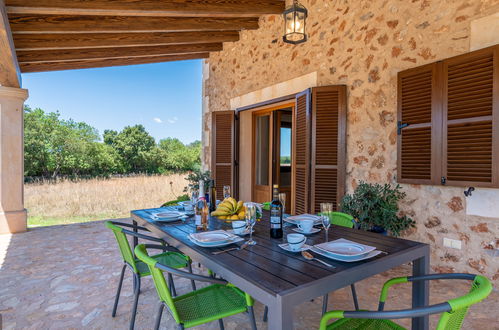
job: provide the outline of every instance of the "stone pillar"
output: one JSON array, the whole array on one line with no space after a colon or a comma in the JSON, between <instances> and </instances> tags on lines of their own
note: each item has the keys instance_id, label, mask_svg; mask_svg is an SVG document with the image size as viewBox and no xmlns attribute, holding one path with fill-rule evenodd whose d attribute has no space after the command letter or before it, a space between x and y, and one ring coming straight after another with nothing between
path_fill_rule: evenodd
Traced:
<instances>
[{"instance_id":1,"label":"stone pillar","mask_svg":"<svg viewBox=\"0 0 499 330\"><path fill-rule=\"evenodd\" d=\"M24 171L23 110L23 106L24 102L28 96L28 91L25 89L0 86L0 234L22 232L27 230L27 212L24 206Z\"/></svg>"}]
</instances>

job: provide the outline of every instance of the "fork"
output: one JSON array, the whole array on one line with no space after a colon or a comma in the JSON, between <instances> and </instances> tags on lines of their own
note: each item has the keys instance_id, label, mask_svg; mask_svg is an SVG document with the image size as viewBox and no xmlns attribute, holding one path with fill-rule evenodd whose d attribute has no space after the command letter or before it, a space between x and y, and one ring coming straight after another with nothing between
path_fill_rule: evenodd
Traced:
<instances>
[{"instance_id":1,"label":"fork","mask_svg":"<svg viewBox=\"0 0 499 330\"><path fill-rule=\"evenodd\" d=\"M227 252L231 251L242 250L248 246L248 241L245 242L245 243L238 247L235 247L227 249L220 251L218 251L212 252L212 255L216 255Z\"/></svg>"}]
</instances>

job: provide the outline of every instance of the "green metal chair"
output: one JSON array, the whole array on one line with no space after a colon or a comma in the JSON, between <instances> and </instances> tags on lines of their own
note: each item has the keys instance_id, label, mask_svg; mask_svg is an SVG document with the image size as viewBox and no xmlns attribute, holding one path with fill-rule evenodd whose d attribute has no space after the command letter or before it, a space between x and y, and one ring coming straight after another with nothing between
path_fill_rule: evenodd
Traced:
<instances>
[{"instance_id":1,"label":"green metal chair","mask_svg":"<svg viewBox=\"0 0 499 330\"><path fill-rule=\"evenodd\" d=\"M406 329L390 320L391 319L411 318L425 316L433 314L442 313L436 330L456 330L461 329L464 318L470 306L479 302L486 298L492 290L492 284L486 277L479 275L456 273L458 274L436 274L414 277L404 277L394 278L386 282L382 289L379 302L378 311L335 311L327 312L323 317L320 323L320 330L345 329L395 329L399 330ZM389 288L394 284L418 281L435 280L441 279L462 280L468 280L472 281L471 290L466 295L434 305L402 310L384 311L384 306L387 296ZM338 319L329 325L328 323L331 319Z\"/></svg>"},{"instance_id":2,"label":"green metal chair","mask_svg":"<svg viewBox=\"0 0 499 330\"><path fill-rule=\"evenodd\" d=\"M135 249L136 256L148 266L153 278L156 289L160 300L158 312L156 320L155 329L159 328L164 307L166 306L180 329L188 328L218 320L221 329L224 329L222 318L245 312L248 312L251 324L253 330L256 330L256 325L253 308L254 301L249 295L222 279L189 273L162 263L162 262L148 255L147 249L161 249L161 246L139 244ZM175 297L172 296L164 276L164 272L192 280L212 283L210 285L183 295Z\"/></svg>"},{"instance_id":3,"label":"green metal chair","mask_svg":"<svg viewBox=\"0 0 499 330\"><path fill-rule=\"evenodd\" d=\"M119 300L121 290L126 267L130 269L133 275L134 302L130 324L130 329L134 328L136 314L141 284L141 278L151 274L147 265L136 257L133 253L126 235L142 239L159 243L163 252L154 256L150 257L172 268L188 268L189 272L192 273L191 262L190 258L184 255L177 250L168 246L166 242L158 238L143 234L137 230L148 231L145 227L135 226L130 224L111 221L105 221L106 227L112 230L118 243L119 249L123 259L124 263L121 273L111 317L115 317ZM170 274L168 278L172 292L172 295L176 295L173 279ZM191 281L193 290L197 289L193 280ZM125 229L129 228L133 230Z\"/></svg>"},{"instance_id":4,"label":"green metal chair","mask_svg":"<svg viewBox=\"0 0 499 330\"><path fill-rule=\"evenodd\" d=\"M345 213L339 212L332 212L330 216L330 222L331 224L348 228L352 228L356 227L356 223L354 219L351 215ZM351 289L355 310L359 310L358 298L357 297L355 285L351 283ZM322 310L323 316L326 312L328 307L328 293L323 298L323 306Z\"/></svg>"}]
</instances>

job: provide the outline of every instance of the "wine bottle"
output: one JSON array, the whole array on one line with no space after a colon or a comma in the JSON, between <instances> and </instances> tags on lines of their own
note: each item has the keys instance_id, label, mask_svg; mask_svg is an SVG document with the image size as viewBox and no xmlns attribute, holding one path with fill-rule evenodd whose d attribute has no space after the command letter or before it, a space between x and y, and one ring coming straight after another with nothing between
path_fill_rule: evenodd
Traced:
<instances>
[{"instance_id":1,"label":"wine bottle","mask_svg":"<svg viewBox=\"0 0 499 330\"><path fill-rule=\"evenodd\" d=\"M270 237L278 239L283 237L283 226L282 215L283 207L279 199L279 189L278 185L273 185L273 199L270 205Z\"/></svg>"},{"instance_id":2,"label":"wine bottle","mask_svg":"<svg viewBox=\"0 0 499 330\"><path fill-rule=\"evenodd\" d=\"M210 180L209 193L209 211L212 212L216 210L216 191L215 182L212 178L212 180Z\"/></svg>"},{"instance_id":3,"label":"wine bottle","mask_svg":"<svg viewBox=\"0 0 499 330\"><path fill-rule=\"evenodd\" d=\"M204 185L204 182L201 180L199 183L199 196L196 205L195 223L197 231L198 230L206 230L208 226L208 217L209 209L206 200Z\"/></svg>"}]
</instances>

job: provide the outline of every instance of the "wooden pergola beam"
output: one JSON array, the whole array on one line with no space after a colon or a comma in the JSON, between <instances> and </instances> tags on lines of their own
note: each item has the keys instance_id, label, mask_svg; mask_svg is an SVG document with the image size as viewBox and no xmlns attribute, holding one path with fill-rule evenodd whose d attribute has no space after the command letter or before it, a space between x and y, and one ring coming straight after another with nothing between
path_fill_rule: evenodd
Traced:
<instances>
[{"instance_id":1,"label":"wooden pergola beam","mask_svg":"<svg viewBox=\"0 0 499 330\"><path fill-rule=\"evenodd\" d=\"M37 63L20 63L21 71L25 73L32 72L38 72L51 71L96 68L106 67L130 65L176 61L198 59L208 58L210 53L194 53L196 54L173 55L145 57L118 58L74 61L62 62L51 62L45 63L41 62Z\"/></svg>"},{"instance_id":2,"label":"wooden pergola beam","mask_svg":"<svg viewBox=\"0 0 499 330\"><path fill-rule=\"evenodd\" d=\"M282 0L143 0L139 1L135 0L122 0L118 1L100 0L6 0L8 12L14 14L55 14L78 15L116 15L139 16L187 16L210 17L220 16L231 17L237 16L256 17L266 14L280 14L284 9L285 2Z\"/></svg>"},{"instance_id":3,"label":"wooden pergola beam","mask_svg":"<svg viewBox=\"0 0 499 330\"><path fill-rule=\"evenodd\" d=\"M78 60L117 58L122 58L143 56L178 55L192 53L204 53L208 52L219 51L223 49L222 43L211 43L207 44L176 45L156 46L126 47L109 48L87 49L46 50L22 51L17 52L18 61L21 63L34 62L58 62Z\"/></svg>"},{"instance_id":4,"label":"wooden pergola beam","mask_svg":"<svg viewBox=\"0 0 499 330\"><path fill-rule=\"evenodd\" d=\"M124 47L150 45L179 45L184 44L207 43L233 42L239 40L239 31L201 31L199 32L145 33L96 33L64 34L60 33L52 34L14 34L13 39L17 51L43 49L63 49L86 48L113 47Z\"/></svg>"},{"instance_id":5,"label":"wooden pergola beam","mask_svg":"<svg viewBox=\"0 0 499 330\"><path fill-rule=\"evenodd\" d=\"M101 33L124 32L128 33L133 32L163 32L227 30L231 31L243 29L258 29L258 19L241 17L235 18L186 17L154 17L132 16L83 16L61 15L30 15L8 14L10 25L13 33Z\"/></svg>"},{"instance_id":6,"label":"wooden pergola beam","mask_svg":"<svg viewBox=\"0 0 499 330\"><path fill-rule=\"evenodd\" d=\"M5 7L3 0L0 0L0 85L10 87L20 87L21 83L21 77L11 33Z\"/></svg>"}]
</instances>

